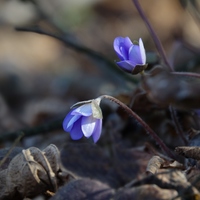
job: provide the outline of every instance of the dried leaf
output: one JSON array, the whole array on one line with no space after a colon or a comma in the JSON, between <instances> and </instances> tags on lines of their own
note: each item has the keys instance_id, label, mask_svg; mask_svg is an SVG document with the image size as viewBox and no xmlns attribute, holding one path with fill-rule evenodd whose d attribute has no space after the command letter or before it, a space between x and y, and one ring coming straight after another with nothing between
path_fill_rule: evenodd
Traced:
<instances>
[{"instance_id":1,"label":"dried leaf","mask_svg":"<svg viewBox=\"0 0 200 200\"><path fill-rule=\"evenodd\" d=\"M199 91L200 81L197 79L185 79L181 76L172 74L164 70L163 69L161 66L155 68L149 73L142 77L142 83L143 87L147 93L150 100L160 105L167 106L171 104L172 105L178 108L183 109L196 109L200 108L200 95Z\"/></svg>"},{"instance_id":2,"label":"dried leaf","mask_svg":"<svg viewBox=\"0 0 200 200\"><path fill-rule=\"evenodd\" d=\"M29 149L24 150L16 155L10 162L7 168L1 171L0 172L0 200L9 199L14 199L12 198L22 199L25 197L31 198L41 194L43 194L47 191L55 192L57 189L57 185L59 181L62 171L62 167L60 166L59 157L60 155L58 149L53 145L49 145L44 151L44 152L35 147L27 148Z\"/></svg>"},{"instance_id":3,"label":"dried leaf","mask_svg":"<svg viewBox=\"0 0 200 200\"><path fill-rule=\"evenodd\" d=\"M151 172L149 173L155 174L164 162L164 160L158 156L153 156L148 163L147 167L146 172Z\"/></svg>"},{"instance_id":4,"label":"dried leaf","mask_svg":"<svg viewBox=\"0 0 200 200\"><path fill-rule=\"evenodd\" d=\"M169 168L178 169L185 170L185 166L181 163L178 162L178 161L174 161L169 163L164 163L163 166L165 168Z\"/></svg>"},{"instance_id":5,"label":"dried leaf","mask_svg":"<svg viewBox=\"0 0 200 200\"><path fill-rule=\"evenodd\" d=\"M41 179L43 183L48 186L48 190L55 192L57 188L56 177L55 173L53 171L50 164L42 151L35 147L31 147L31 148L22 151L23 154L27 162L30 163L29 167L35 179L39 178L38 181L39 183ZM36 167L35 169L36 164L32 165L32 162L36 162L39 168L40 169L36 171ZM40 170L41 168L41 172Z\"/></svg>"},{"instance_id":6,"label":"dried leaf","mask_svg":"<svg viewBox=\"0 0 200 200\"><path fill-rule=\"evenodd\" d=\"M144 185L137 187L131 188L127 188L122 190L115 195L114 200L134 199L135 200L147 199L150 200L162 200L171 199L175 198L178 194L175 190L169 189L163 189L154 184L152 185ZM177 198L175 199L179 200L182 198Z\"/></svg>"},{"instance_id":7,"label":"dried leaf","mask_svg":"<svg viewBox=\"0 0 200 200\"><path fill-rule=\"evenodd\" d=\"M196 160L200 160L200 147L192 147L184 146L182 147L176 147L175 150L178 154L183 156L187 158L192 158Z\"/></svg>"},{"instance_id":8,"label":"dried leaf","mask_svg":"<svg viewBox=\"0 0 200 200\"><path fill-rule=\"evenodd\" d=\"M115 191L112 189L107 185L100 182L96 180L93 180L85 178L83 179L81 179L72 181L58 190L58 192L49 200L66 200L66 198L69 200L92 199L90 200L108 200L112 199L113 196Z\"/></svg>"},{"instance_id":9,"label":"dried leaf","mask_svg":"<svg viewBox=\"0 0 200 200\"><path fill-rule=\"evenodd\" d=\"M44 155L47 159L50 164L51 167L54 172L58 172L60 168L59 164L60 160L60 152L57 147L53 144L51 144L48 146L43 150L44 154Z\"/></svg>"},{"instance_id":10,"label":"dried leaf","mask_svg":"<svg viewBox=\"0 0 200 200\"><path fill-rule=\"evenodd\" d=\"M187 172L187 173L186 175L188 180L191 184L192 185L198 189L199 191L200 189L200 172L199 168L193 167Z\"/></svg>"},{"instance_id":11,"label":"dried leaf","mask_svg":"<svg viewBox=\"0 0 200 200\"><path fill-rule=\"evenodd\" d=\"M138 179L133 181L132 183L128 184L129 188L131 186L141 186L145 184L154 184L161 188L170 189L176 190L181 197L184 197L185 200L187 196L190 199L195 195L199 193L197 189L190 184L187 180L185 174L179 170L170 170L162 169L158 171L160 172L159 173L150 175L147 176L142 178L139 181Z\"/></svg>"},{"instance_id":12,"label":"dried leaf","mask_svg":"<svg viewBox=\"0 0 200 200\"><path fill-rule=\"evenodd\" d=\"M69 144L65 145L61 152L61 161L64 167L68 170L76 175L81 177L85 177L99 180L110 185L115 186L113 187L119 186L119 184L115 177L113 177L113 172L111 169L111 161L108 156L106 156L104 152L98 146L91 144L80 144L72 143L74 144Z\"/></svg>"},{"instance_id":13,"label":"dried leaf","mask_svg":"<svg viewBox=\"0 0 200 200\"><path fill-rule=\"evenodd\" d=\"M132 148L130 149L116 148L116 153L117 155L114 161L114 168L122 184L125 184L130 181L138 177L142 174L145 173L146 167L148 163L148 162L152 156L153 155L146 151L144 147L140 148Z\"/></svg>"}]
</instances>

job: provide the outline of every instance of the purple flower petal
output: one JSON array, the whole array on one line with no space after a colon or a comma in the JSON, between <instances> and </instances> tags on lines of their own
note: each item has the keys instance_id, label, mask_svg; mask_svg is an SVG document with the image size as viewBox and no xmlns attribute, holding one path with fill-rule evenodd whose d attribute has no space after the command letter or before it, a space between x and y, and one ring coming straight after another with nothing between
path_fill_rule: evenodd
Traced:
<instances>
[{"instance_id":1,"label":"purple flower petal","mask_svg":"<svg viewBox=\"0 0 200 200\"><path fill-rule=\"evenodd\" d=\"M94 131L93 132L93 136L92 134L93 140L95 143L99 140L101 134L102 128L102 119L98 119L96 122Z\"/></svg>"},{"instance_id":2,"label":"purple flower petal","mask_svg":"<svg viewBox=\"0 0 200 200\"><path fill-rule=\"evenodd\" d=\"M67 132L68 132L68 124L71 119L72 119L73 115L71 115L71 111L72 112L71 110L64 119L62 125L63 125L63 129Z\"/></svg>"},{"instance_id":3,"label":"purple flower petal","mask_svg":"<svg viewBox=\"0 0 200 200\"><path fill-rule=\"evenodd\" d=\"M93 134L95 127L97 119L92 117L93 116L88 116L90 117L82 117L81 126L82 131L85 137L89 137Z\"/></svg>"},{"instance_id":4,"label":"purple flower petal","mask_svg":"<svg viewBox=\"0 0 200 200\"><path fill-rule=\"evenodd\" d=\"M116 52L118 56L121 60L127 60L128 58L129 48L130 48L132 44L131 40L127 37L125 38L121 37L117 37L117 39L116 37L113 44L114 48L114 49Z\"/></svg>"},{"instance_id":5,"label":"purple flower petal","mask_svg":"<svg viewBox=\"0 0 200 200\"><path fill-rule=\"evenodd\" d=\"M92 115L92 110L90 102L89 104L85 104L81 106L74 109L71 114L73 115L77 115L88 116Z\"/></svg>"},{"instance_id":6,"label":"purple flower petal","mask_svg":"<svg viewBox=\"0 0 200 200\"><path fill-rule=\"evenodd\" d=\"M116 37L113 43L114 49L120 59L120 61L116 63L124 70L131 73L136 74L144 70L146 65L146 53L144 47L143 42L141 38L139 40L139 45L134 45L128 37L125 38L121 37ZM135 66L137 66L137 68L135 71ZM139 67L140 65L141 67L141 68Z\"/></svg>"},{"instance_id":7,"label":"purple flower petal","mask_svg":"<svg viewBox=\"0 0 200 200\"><path fill-rule=\"evenodd\" d=\"M120 61L116 63L123 69L129 72L133 72L132 71L134 68L136 64L137 63L132 62L125 60L127 61Z\"/></svg>"},{"instance_id":8,"label":"purple flower petal","mask_svg":"<svg viewBox=\"0 0 200 200\"><path fill-rule=\"evenodd\" d=\"M98 98L93 100L87 101L88 102L86 104L78 103L74 105L76 106L72 109L70 111L65 118L63 122L63 128L66 132L70 132L70 135L73 140L77 140L82 138L84 136L88 138L94 134L93 139L96 142L99 138L101 133L102 125L102 121L101 110L99 106L101 99L101 97ZM77 108L78 104L80 104L79 107L78 106Z\"/></svg>"},{"instance_id":9,"label":"purple flower petal","mask_svg":"<svg viewBox=\"0 0 200 200\"><path fill-rule=\"evenodd\" d=\"M73 115L71 119L69 120L65 130L68 132L70 132L71 128L72 128L74 123L82 116L80 115Z\"/></svg>"},{"instance_id":10,"label":"purple flower petal","mask_svg":"<svg viewBox=\"0 0 200 200\"><path fill-rule=\"evenodd\" d=\"M74 115L70 114L74 111L72 110L71 110L64 119L63 124L63 128L66 132L70 132L70 131L73 126L74 122L75 122L82 116L80 115Z\"/></svg>"},{"instance_id":11,"label":"purple flower petal","mask_svg":"<svg viewBox=\"0 0 200 200\"><path fill-rule=\"evenodd\" d=\"M133 44L129 37L125 37L124 40L124 44L127 49L129 49Z\"/></svg>"},{"instance_id":12,"label":"purple flower petal","mask_svg":"<svg viewBox=\"0 0 200 200\"><path fill-rule=\"evenodd\" d=\"M142 65L143 64L140 51L140 47L138 45L134 45L130 48L129 53L129 60L133 62L137 65Z\"/></svg>"},{"instance_id":13,"label":"purple flower petal","mask_svg":"<svg viewBox=\"0 0 200 200\"><path fill-rule=\"evenodd\" d=\"M141 57L142 63L144 66L146 62L146 54L142 39L140 37L139 41L139 45Z\"/></svg>"},{"instance_id":14,"label":"purple flower petal","mask_svg":"<svg viewBox=\"0 0 200 200\"><path fill-rule=\"evenodd\" d=\"M79 119L79 120L75 122L70 132L70 135L73 140L78 140L82 138L83 137L83 133L81 129L81 119Z\"/></svg>"}]
</instances>

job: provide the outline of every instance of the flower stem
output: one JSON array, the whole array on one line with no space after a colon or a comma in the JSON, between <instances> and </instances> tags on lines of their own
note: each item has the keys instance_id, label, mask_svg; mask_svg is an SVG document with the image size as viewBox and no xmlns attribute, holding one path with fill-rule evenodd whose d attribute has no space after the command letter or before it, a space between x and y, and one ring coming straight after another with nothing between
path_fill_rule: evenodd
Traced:
<instances>
[{"instance_id":1,"label":"flower stem","mask_svg":"<svg viewBox=\"0 0 200 200\"><path fill-rule=\"evenodd\" d=\"M168 61L164 50L162 45L157 35L151 25L144 13L142 9L140 4L139 4L138 0L133 0L133 2L139 13L141 17L145 23L148 29L150 34L151 34L151 38L152 37L156 47L160 55L163 59L165 64L167 65L170 70L170 71L174 71L173 68Z\"/></svg>"},{"instance_id":2,"label":"flower stem","mask_svg":"<svg viewBox=\"0 0 200 200\"><path fill-rule=\"evenodd\" d=\"M160 55L163 58L164 62L168 67L172 74L184 76L187 76L196 78L200 78L200 74L196 73L186 72L175 72L173 67L168 60L166 56L165 52L161 43L157 35L151 25L143 11L140 4L139 4L138 0L132 0L139 13L141 17L145 23L153 40ZM171 116L177 130L177 132L185 144L187 142L186 138L184 136L182 130L181 132L181 127L178 121L176 114L175 115L176 109L171 106L170 105L170 110Z\"/></svg>"},{"instance_id":3,"label":"flower stem","mask_svg":"<svg viewBox=\"0 0 200 200\"><path fill-rule=\"evenodd\" d=\"M200 74L191 72L171 72L172 74L184 76L188 76L196 78L200 78Z\"/></svg>"},{"instance_id":4,"label":"flower stem","mask_svg":"<svg viewBox=\"0 0 200 200\"><path fill-rule=\"evenodd\" d=\"M175 72L172 65L169 62L166 56L165 52L161 43L157 35L151 25L143 11L140 4L139 4L138 0L132 0L139 13L141 17L145 23L148 29L151 36L152 37L156 47L160 55L163 59L165 64L167 65L171 72L172 73L177 75L188 76L196 78L200 78L200 74L196 73L188 72Z\"/></svg>"},{"instance_id":5,"label":"flower stem","mask_svg":"<svg viewBox=\"0 0 200 200\"><path fill-rule=\"evenodd\" d=\"M141 118L126 105L117 99L111 96L107 95L103 95L99 98L104 98L109 99L109 100L114 102L124 109L128 114L136 119L143 127L146 131L148 133L149 133L158 144L163 151L171 158L175 160L176 160L176 156L172 152L164 143L154 131L149 127L147 123L142 120L142 118Z\"/></svg>"}]
</instances>

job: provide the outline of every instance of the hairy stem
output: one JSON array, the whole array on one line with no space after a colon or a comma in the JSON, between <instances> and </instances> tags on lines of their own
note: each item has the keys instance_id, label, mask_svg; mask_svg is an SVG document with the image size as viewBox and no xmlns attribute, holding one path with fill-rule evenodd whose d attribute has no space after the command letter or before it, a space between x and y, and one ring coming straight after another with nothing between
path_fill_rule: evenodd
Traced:
<instances>
[{"instance_id":1,"label":"hairy stem","mask_svg":"<svg viewBox=\"0 0 200 200\"><path fill-rule=\"evenodd\" d=\"M171 72L172 74L184 76L188 76L196 78L200 78L200 74L191 72Z\"/></svg>"},{"instance_id":2,"label":"hairy stem","mask_svg":"<svg viewBox=\"0 0 200 200\"><path fill-rule=\"evenodd\" d=\"M163 59L165 64L167 65L170 70L170 71L174 71L173 68L168 61L164 50L162 45L157 35L151 25L143 11L140 4L139 4L138 0L133 0L133 2L139 13L141 17L144 21L148 29L151 36L152 37L156 47L160 55Z\"/></svg>"},{"instance_id":3,"label":"hairy stem","mask_svg":"<svg viewBox=\"0 0 200 200\"><path fill-rule=\"evenodd\" d=\"M149 127L147 123L142 120L142 118L141 118L126 105L117 99L111 96L107 95L103 95L99 98L104 98L109 99L109 100L114 102L124 109L128 114L136 119L143 127L146 131L148 133L152 136L152 137L158 144L163 151L171 158L176 160L176 156L172 152L164 143L154 131Z\"/></svg>"},{"instance_id":4,"label":"hairy stem","mask_svg":"<svg viewBox=\"0 0 200 200\"><path fill-rule=\"evenodd\" d=\"M188 76L198 78L200 78L200 74L195 73L181 72L175 72L173 67L169 62L166 56L165 52L161 43L157 35L151 25L143 11L140 4L139 4L138 0L133 0L133 2L139 13L141 17L145 23L153 39L157 49L161 57L163 58L164 62L168 67L172 74L180 75L184 76ZM176 109L171 106L169 107L172 119L176 128L177 132L185 144L187 140L186 140L180 127L181 127L179 123L176 114L175 116Z\"/></svg>"}]
</instances>

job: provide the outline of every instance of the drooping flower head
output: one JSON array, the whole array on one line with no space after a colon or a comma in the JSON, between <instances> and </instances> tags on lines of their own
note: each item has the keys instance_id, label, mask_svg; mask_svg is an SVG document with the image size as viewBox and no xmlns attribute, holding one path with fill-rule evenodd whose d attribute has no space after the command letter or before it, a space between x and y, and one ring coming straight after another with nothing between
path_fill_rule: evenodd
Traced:
<instances>
[{"instance_id":1,"label":"drooping flower head","mask_svg":"<svg viewBox=\"0 0 200 200\"><path fill-rule=\"evenodd\" d=\"M116 37L113 44L114 48L114 49L118 56L121 61L117 62L118 66L122 68L122 69L131 73L136 74L143 71L147 66L146 63L146 55L143 43L141 37L139 40L139 44L133 44L129 37L124 37L126 38L121 37Z\"/></svg>"},{"instance_id":2,"label":"drooping flower head","mask_svg":"<svg viewBox=\"0 0 200 200\"><path fill-rule=\"evenodd\" d=\"M79 102L75 104L72 106L70 111L65 118L63 122L63 128L66 132L70 132L70 135L73 140L78 140L82 138L84 136L88 138L92 136L94 142L96 143L100 137L102 128L102 114L101 109L99 106L101 100L102 99L98 98L96 99L87 101Z\"/></svg>"}]
</instances>

